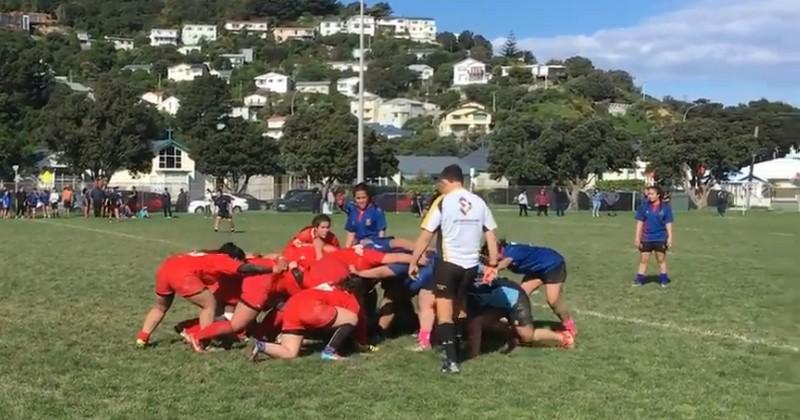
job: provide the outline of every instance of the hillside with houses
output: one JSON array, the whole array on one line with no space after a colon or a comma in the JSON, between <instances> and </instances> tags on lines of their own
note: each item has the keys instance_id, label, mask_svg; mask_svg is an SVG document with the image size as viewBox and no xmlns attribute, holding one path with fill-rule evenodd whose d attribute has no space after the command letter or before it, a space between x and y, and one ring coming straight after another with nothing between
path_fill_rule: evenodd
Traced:
<instances>
[{"instance_id":1,"label":"hillside with houses","mask_svg":"<svg viewBox=\"0 0 800 420\"><path fill-rule=\"evenodd\" d=\"M42 149L61 158L61 171L107 176L125 170L133 180L151 159L129 162L127 150L158 139L176 139L193 169L159 167L179 171L188 186L195 171L228 181L227 185L241 189L258 177L290 175L315 182L327 180L350 183L354 169L351 157L360 116L367 130L367 177L375 181L403 183L430 173L410 173L404 166L420 171L415 156L486 157L476 165L485 187L514 183L559 182L582 188L595 176L643 177L647 160L672 183L692 182L699 174L685 176L685 168L719 166L717 177L748 157L736 146L725 156L711 154L673 161L646 156L664 142L679 144L698 137L696 132L684 133L688 107L699 131L709 126L700 120L710 120L719 127L717 138L709 138L709 151L752 130L745 124L732 122L733 115L755 121L795 109L788 105L761 101L729 108L706 100L694 102L649 97L626 71L599 69L585 57L565 57L539 63L533 51L519 50L511 32L504 45L494 46L486 37L466 30L459 33L440 31L435 17L396 16L387 2L370 3L361 19L358 3L346 4L331 0L235 1L128 1L122 5L100 0L48 1L1 0L0 27L4 92L11 92L0 103L10 111L0 115L0 131L6 152L0 155L0 174L7 179L12 162L35 174ZM791 145L785 125L764 124L758 150L788 149ZM117 142L104 136L124 137L127 142ZM359 34L364 31L364 49L359 47ZM358 73L364 71L364 87L360 86ZM346 155L341 160L316 156ZM363 89L363 116L358 98ZM562 164L568 155L575 165ZM80 115L97 115L89 121Z\"/></svg>"}]
</instances>

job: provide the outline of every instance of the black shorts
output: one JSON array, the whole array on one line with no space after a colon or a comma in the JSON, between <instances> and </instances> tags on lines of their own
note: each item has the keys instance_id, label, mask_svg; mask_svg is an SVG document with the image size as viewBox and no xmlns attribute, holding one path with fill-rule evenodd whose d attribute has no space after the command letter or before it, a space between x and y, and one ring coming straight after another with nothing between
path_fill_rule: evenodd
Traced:
<instances>
[{"instance_id":1,"label":"black shorts","mask_svg":"<svg viewBox=\"0 0 800 420\"><path fill-rule=\"evenodd\" d=\"M567 273L566 264L562 263L557 267L544 273L534 273L526 274L522 280L522 284L528 281L537 280L541 280L545 284L553 284L564 283L567 277Z\"/></svg>"},{"instance_id":2,"label":"black shorts","mask_svg":"<svg viewBox=\"0 0 800 420\"><path fill-rule=\"evenodd\" d=\"M217 217L223 219L231 219L231 215L229 211L224 211L220 210L217 214Z\"/></svg>"},{"instance_id":3,"label":"black shorts","mask_svg":"<svg viewBox=\"0 0 800 420\"><path fill-rule=\"evenodd\" d=\"M468 299L467 312L469 317L479 316L487 312L495 311L507 319L511 326L520 327L531 326L534 324L532 314L532 309L530 301L521 289L519 295L517 302L512 308L508 309L480 306L476 299Z\"/></svg>"},{"instance_id":4,"label":"black shorts","mask_svg":"<svg viewBox=\"0 0 800 420\"><path fill-rule=\"evenodd\" d=\"M657 242L642 242L639 247L639 251L642 253L649 253L654 251L661 253L666 253L667 249L668 249L667 245L665 241L659 241Z\"/></svg>"},{"instance_id":5,"label":"black shorts","mask_svg":"<svg viewBox=\"0 0 800 420\"><path fill-rule=\"evenodd\" d=\"M435 286L434 293L437 298L444 298L455 299L459 294L460 289L476 279L478 270L478 266L473 267L468 269L449 262L439 260L435 266L433 275Z\"/></svg>"}]
</instances>

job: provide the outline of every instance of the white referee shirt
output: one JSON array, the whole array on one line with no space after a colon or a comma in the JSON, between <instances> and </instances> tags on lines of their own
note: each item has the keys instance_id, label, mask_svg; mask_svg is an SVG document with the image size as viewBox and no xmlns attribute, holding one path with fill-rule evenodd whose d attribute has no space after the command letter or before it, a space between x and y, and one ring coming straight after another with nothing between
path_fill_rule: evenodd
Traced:
<instances>
[{"instance_id":1,"label":"white referee shirt","mask_svg":"<svg viewBox=\"0 0 800 420\"><path fill-rule=\"evenodd\" d=\"M495 230L497 226L492 214L485 202L478 196L462 188L438 197L431 205L423 220L421 227L430 232L439 233L439 242L440 254L443 260L467 269L479 265L479 254L485 230Z\"/></svg>"}]
</instances>

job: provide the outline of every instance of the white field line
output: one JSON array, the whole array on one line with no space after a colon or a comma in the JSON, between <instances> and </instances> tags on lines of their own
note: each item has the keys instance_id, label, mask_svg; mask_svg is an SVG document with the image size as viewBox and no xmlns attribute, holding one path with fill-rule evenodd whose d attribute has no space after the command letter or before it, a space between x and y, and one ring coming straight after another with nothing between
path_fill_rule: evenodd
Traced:
<instances>
[{"instance_id":1,"label":"white field line","mask_svg":"<svg viewBox=\"0 0 800 420\"><path fill-rule=\"evenodd\" d=\"M639 319L606 314L594 311L573 309L574 313L612 321L639 325L673 331L681 333L731 340L753 345L759 345L775 349L796 352L800 352L800 348L789 345L775 343L762 339L749 337L742 335L733 333L712 331L682 326L667 322L656 322ZM179 243L162 239L145 237L131 234L87 227L78 225L73 225L50 221L40 221L43 223L68 228L138 240L154 242L171 245L184 246ZM547 306L537 304L536 306L543 307Z\"/></svg>"},{"instance_id":2,"label":"white field line","mask_svg":"<svg viewBox=\"0 0 800 420\"><path fill-rule=\"evenodd\" d=\"M730 340L752 345L759 345L774 349L795 352L800 352L799 347L771 342L760 338L749 337L739 334L728 332L721 332L682 326L667 322L658 322L601 313L597 311L573 309L572 312L582 315L623 323L633 324L681 333L706 337ZM547 306L537 304L536 307L545 307Z\"/></svg>"}]
</instances>

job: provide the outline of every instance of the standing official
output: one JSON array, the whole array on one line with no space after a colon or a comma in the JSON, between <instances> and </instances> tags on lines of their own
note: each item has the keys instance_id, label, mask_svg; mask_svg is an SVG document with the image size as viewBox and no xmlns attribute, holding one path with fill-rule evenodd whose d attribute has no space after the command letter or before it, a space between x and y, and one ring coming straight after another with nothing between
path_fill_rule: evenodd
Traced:
<instances>
[{"instance_id":1,"label":"standing official","mask_svg":"<svg viewBox=\"0 0 800 420\"><path fill-rule=\"evenodd\" d=\"M421 224L422 231L417 239L408 274L415 279L419 272L418 261L426 250L435 233L438 233L439 260L435 264L434 272L436 311L439 337L444 351L442 373L459 373L456 337L455 316L463 310L466 287L476 279L480 262L481 241L485 237L488 248L489 259L484 278L490 282L496 274L498 251L495 230L497 226L491 212L483 200L463 187L463 173L459 165L451 165L443 169L438 182L438 188L441 195L432 203Z\"/></svg>"}]
</instances>

